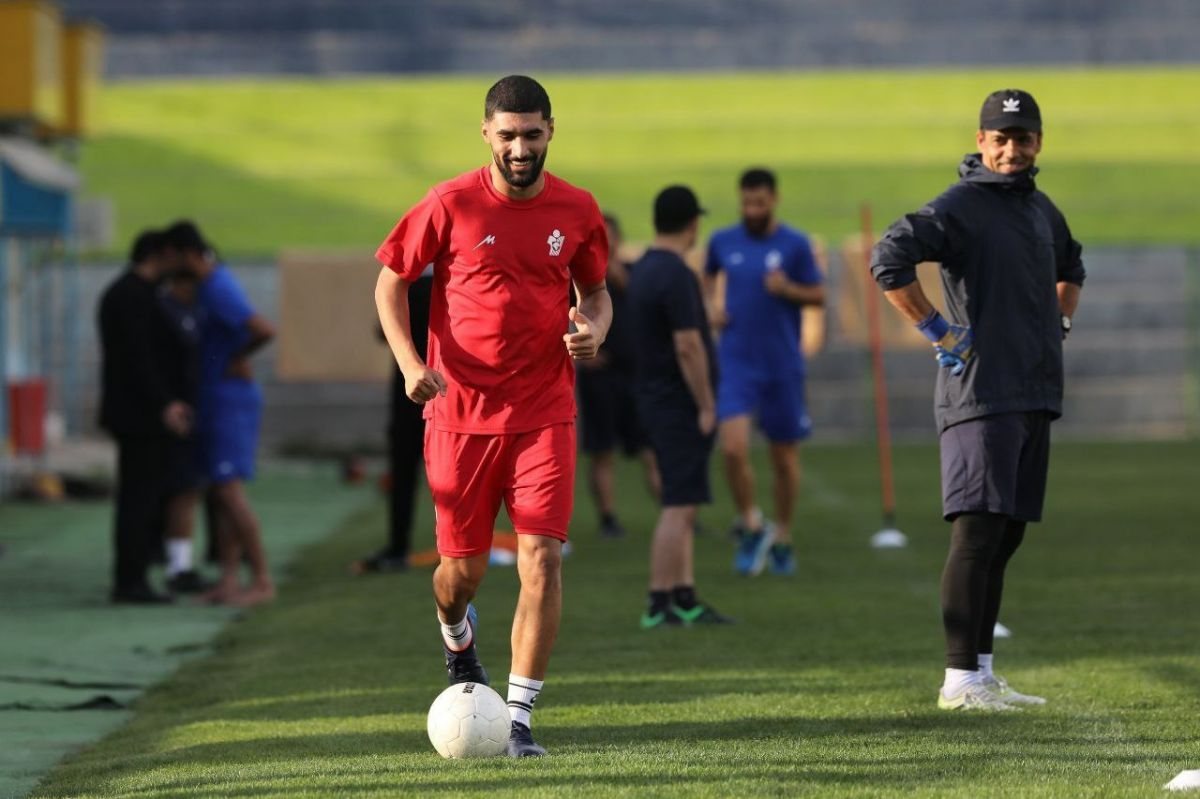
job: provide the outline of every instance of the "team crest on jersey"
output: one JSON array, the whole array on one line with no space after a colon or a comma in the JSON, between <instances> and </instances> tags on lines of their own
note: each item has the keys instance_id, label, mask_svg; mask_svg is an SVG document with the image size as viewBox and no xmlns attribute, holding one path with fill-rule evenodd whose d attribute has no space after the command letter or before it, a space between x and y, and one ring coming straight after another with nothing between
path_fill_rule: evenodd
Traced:
<instances>
[{"instance_id":1,"label":"team crest on jersey","mask_svg":"<svg viewBox=\"0 0 1200 799\"><path fill-rule=\"evenodd\" d=\"M560 255L566 237L556 228L547 239L549 246L549 256L555 256Z\"/></svg>"},{"instance_id":2,"label":"team crest on jersey","mask_svg":"<svg viewBox=\"0 0 1200 799\"><path fill-rule=\"evenodd\" d=\"M782 253L778 250L770 250L765 259L765 263L768 270L776 270L782 267L783 261Z\"/></svg>"}]
</instances>

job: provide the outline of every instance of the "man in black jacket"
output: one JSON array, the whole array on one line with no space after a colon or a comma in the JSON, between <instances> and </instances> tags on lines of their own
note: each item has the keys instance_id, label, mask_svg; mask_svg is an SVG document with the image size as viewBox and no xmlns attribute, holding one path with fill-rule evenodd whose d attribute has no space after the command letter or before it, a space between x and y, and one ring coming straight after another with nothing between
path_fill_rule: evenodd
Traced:
<instances>
[{"instance_id":1,"label":"man in black jacket","mask_svg":"<svg viewBox=\"0 0 1200 799\"><path fill-rule=\"evenodd\" d=\"M115 561L112 601L122 603L161 603L171 598L150 588L146 573L166 488L164 475L171 436L187 436L191 423L191 408L174 394L167 379L166 349L172 334L157 297L157 284L167 269L164 238L159 232L144 232L133 244L130 267L104 292L99 309L99 328L102 353L100 423L116 440L118 449L118 481L114 535Z\"/></svg>"},{"instance_id":2,"label":"man in black jacket","mask_svg":"<svg viewBox=\"0 0 1200 799\"><path fill-rule=\"evenodd\" d=\"M1063 388L1062 342L1067 336L1085 275L1080 246L1072 237L1062 213L1035 187L1035 161L1043 143L1040 111L1032 95L1011 88L991 93L983 104L976 140L979 152L965 157L959 169L960 181L923 208L894 222L872 252L872 273L887 297L933 343L939 365L934 411L940 434L944 517L952 523L951 547L940 584L947 646L946 677L937 702L942 709L1012 709L1019 704L1044 704L1044 699L1018 693L992 671L993 638L1007 562L1022 541L1026 524L1041 519L1048 466L1050 421L1061 416ZM950 321L933 308L915 280L917 263L939 261Z\"/></svg>"}]
</instances>

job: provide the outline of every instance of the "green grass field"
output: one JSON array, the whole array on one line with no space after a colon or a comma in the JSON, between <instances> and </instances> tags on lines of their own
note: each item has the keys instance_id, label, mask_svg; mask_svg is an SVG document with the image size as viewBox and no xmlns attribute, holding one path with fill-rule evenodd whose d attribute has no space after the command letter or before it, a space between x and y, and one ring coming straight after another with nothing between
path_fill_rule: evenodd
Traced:
<instances>
[{"instance_id":1,"label":"green grass field","mask_svg":"<svg viewBox=\"0 0 1200 799\"><path fill-rule=\"evenodd\" d=\"M745 165L768 164L781 174L784 217L832 240L859 229L859 204L871 201L879 225L917 206L954 181L959 156L971 148L979 104L991 89L1015 85L1032 90L1043 108L1047 131L1041 185L1061 206L1084 244L1200 242L1200 149L1200 67L1143 69L1022 69L948 72L855 71L800 74L543 76L555 104L557 132L548 164L553 171L593 191L603 206L619 212L635 240L649 235L649 203L655 192L669 182L691 182L712 212L710 224L725 225L736 216L734 182ZM303 81L275 80L122 83L105 86L101 99L102 126L81 156L88 192L114 198L118 222L117 253L138 229L184 215L197 218L228 255L272 257L282 247L374 248L398 217L433 184L486 162L487 153L477 134L483 96L494 76Z\"/></svg>"},{"instance_id":2,"label":"green grass field","mask_svg":"<svg viewBox=\"0 0 1200 799\"><path fill-rule=\"evenodd\" d=\"M1047 522L1035 528L1012 564L1002 619L1016 634L997 646L997 666L1019 688L1051 697L1048 707L1000 717L939 713L932 704L941 675L937 582L947 531L937 518L936 453L931 447L903 447L896 452L901 520L913 543L904 551L874 551L865 542L878 523L874 465L869 449L815 446L806 453L807 485L800 520L803 562L797 578L736 579L729 571L729 543L721 533L731 514L723 485L705 517L711 533L697 543L701 591L743 622L735 627L642 632L637 626L646 578L647 533L655 514L631 465L621 475L624 520L637 533L624 542L598 539L586 500L576 508L575 549L565 568L565 624L533 725L553 756L540 761L443 762L424 738L425 709L444 684L427 572L376 578L350 578L344 564L376 544L380 508L362 514L303 555L276 604L225 630L211 656L186 666L139 701L133 722L55 770L33 794L41 797L561 796L1153 797L1182 768L1200 768L1200 622L1194 521L1200 514L1200 496L1184 480L1200 460L1200 444L1060 444L1054 450ZM482 656L500 681L507 670L507 629L517 586L512 569L496 568L480 595ZM422 543L428 543L429 510L422 509Z\"/></svg>"}]
</instances>

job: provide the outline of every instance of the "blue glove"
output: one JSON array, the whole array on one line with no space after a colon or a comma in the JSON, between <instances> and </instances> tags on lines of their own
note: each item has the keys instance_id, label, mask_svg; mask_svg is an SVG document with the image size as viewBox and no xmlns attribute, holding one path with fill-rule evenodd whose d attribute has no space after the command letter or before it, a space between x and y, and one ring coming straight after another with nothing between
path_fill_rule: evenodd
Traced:
<instances>
[{"instance_id":1,"label":"blue glove","mask_svg":"<svg viewBox=\"0 0 1200 799\"><path fill-rule=\"evenodd\" d=\"M935 349L935 356L940 366L950 369L951 373L956 376L962 373L973 356L973 338L970 326L951 325L934 309L926 318L915 326L930 340Z\"/></svg>"}]
</instances>

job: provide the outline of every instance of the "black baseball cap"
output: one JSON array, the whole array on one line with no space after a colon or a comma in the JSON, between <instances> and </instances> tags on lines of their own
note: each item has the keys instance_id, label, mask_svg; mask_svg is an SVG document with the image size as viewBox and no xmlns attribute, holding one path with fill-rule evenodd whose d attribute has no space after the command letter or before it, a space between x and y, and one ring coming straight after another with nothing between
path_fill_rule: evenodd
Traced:
<instances>
[{"instance_id":1,"label":"black baseball cap","mask_svg":"<svg viewBox=\"0 0 1200 799\"><path fill-rule=\"evenodd\" d=\"M1008 128L1019 128L1035 132L1042 132L1042 124L1040 110L1034 98L1027 92L1017 89L1002 89L989 94L985 100L981 109L979 126L981 130L1002 130Z\"/></svg>"},{"instance_id":2,"label":"black baseball cap","mask_svg":"<svg viewBox=\"0 0 1200 799\"><path fill-rule=\"evenodd\" d=\"M657 233L673 233L680 232L697 217L707 212L701 207L695 194L690 188L682 185L673 185L665 188L656 196L654 204L654 225Z\"/></svg>"}]
</instances>

